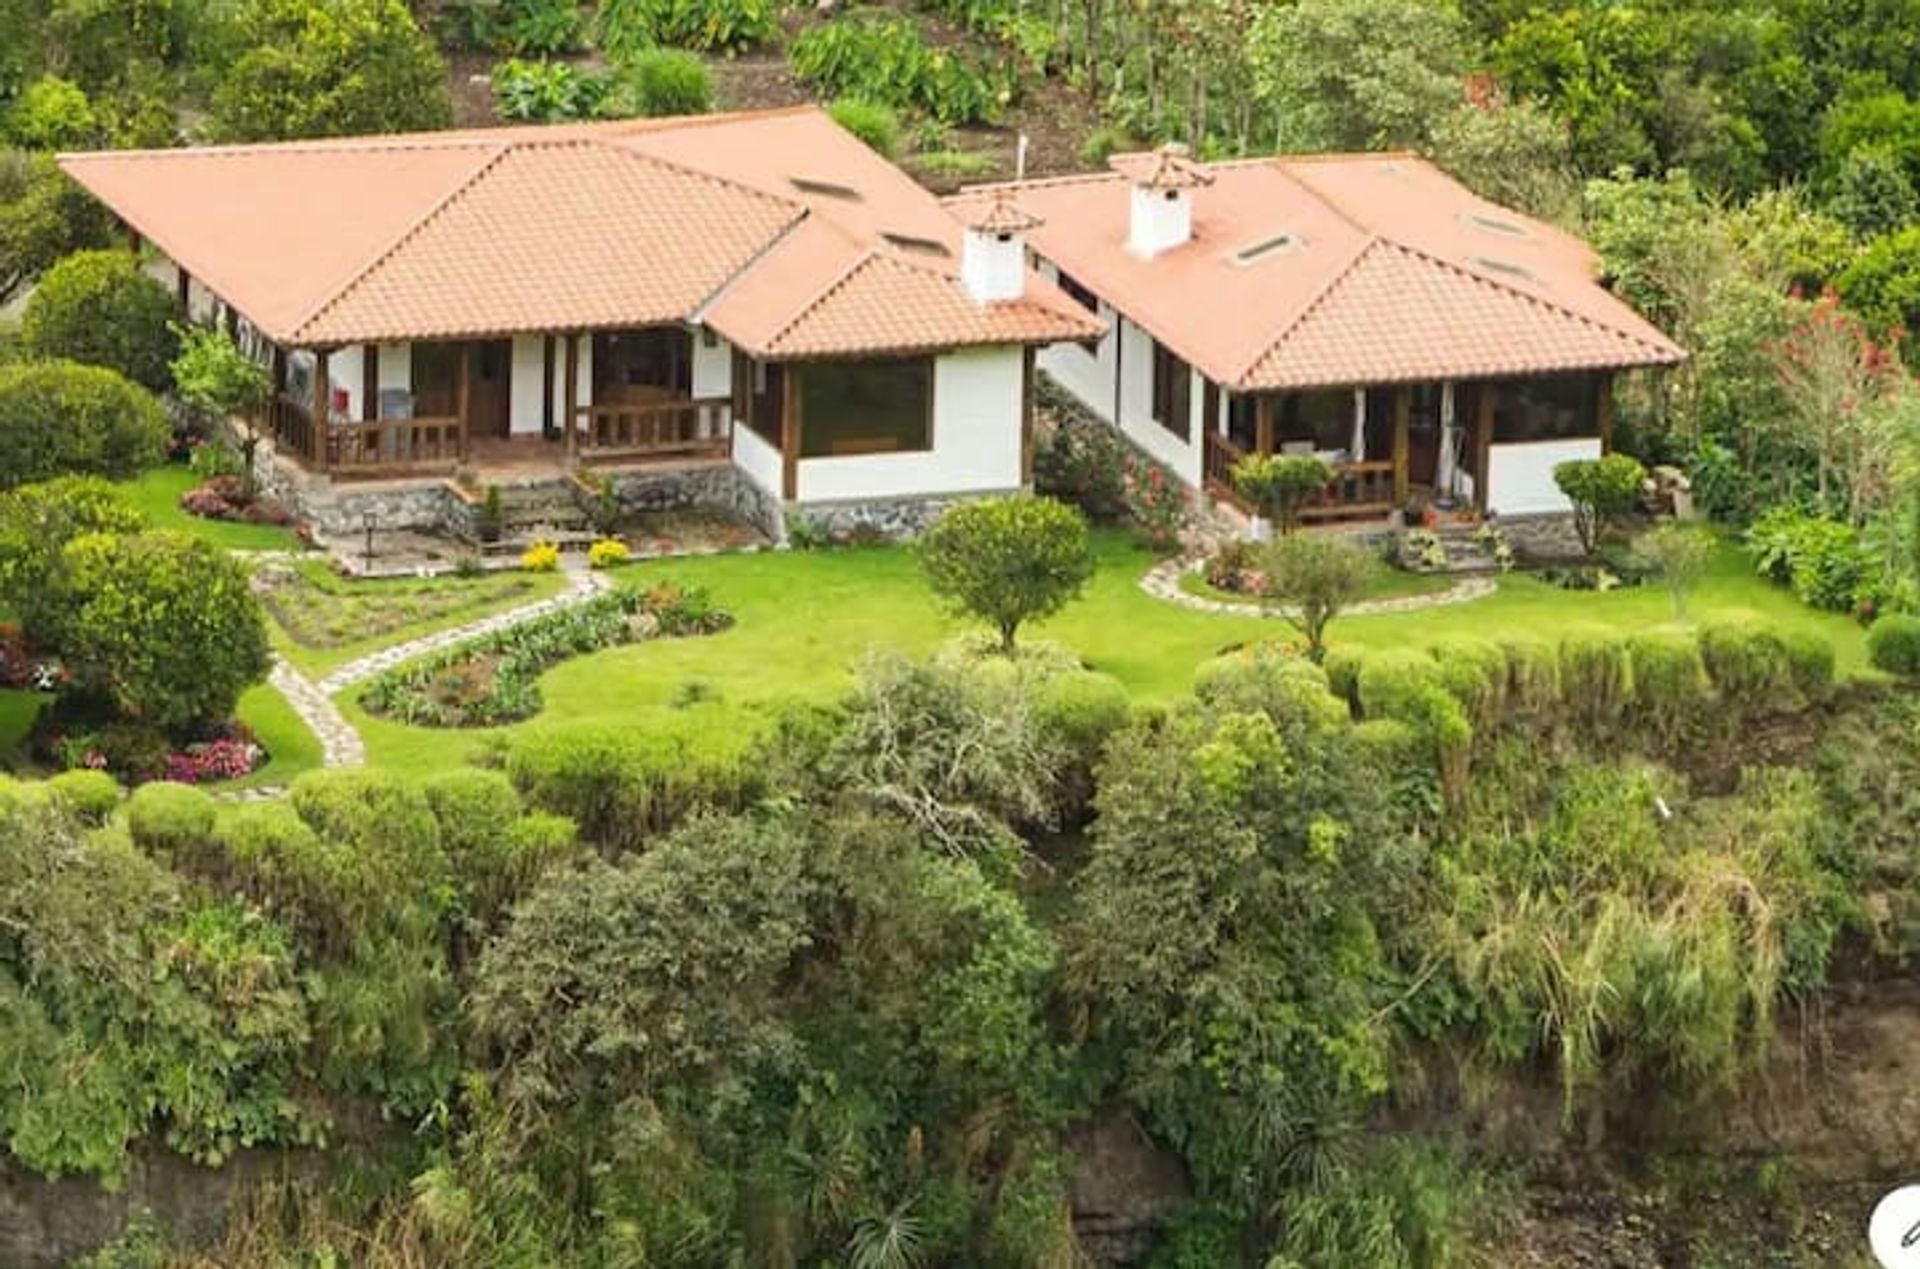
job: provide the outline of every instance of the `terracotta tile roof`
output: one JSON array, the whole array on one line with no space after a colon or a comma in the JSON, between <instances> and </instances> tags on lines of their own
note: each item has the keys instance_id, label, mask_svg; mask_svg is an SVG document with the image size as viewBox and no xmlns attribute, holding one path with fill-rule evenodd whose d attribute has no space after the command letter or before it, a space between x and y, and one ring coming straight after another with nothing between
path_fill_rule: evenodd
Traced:
<instances>
[{"instance_id":1,"label":"terracotta tile roof","mask_svg":"<svg viewBox=\"0 0 1920 1269\"><path fill-rule=\"evenodd\" d=\"M1007 189L1047 222L1031 236L1035 250L1212 379L1234 390L1327 386L1673 364L1685 358L1677 346L1597 282L1593 255L1578 239L1480 199L1423 160L1403 155L1348 155L1206 164L1212 185L1192 187L1194 239L1148 260L1129 252L1126 175L1071 177L970 190L948 202L963 217Z\"/></svg>"},{"instance_id":2,"label":"terracotta tile roof","mask_svg":"<svg viewBox=\"0 0 1920 1269\"><path fill-rule=\"evenodd\" d=\"M1109 167L1132 183L1159 190L1196 188L1211 185L1215 179L1207 168L1189 158L1186 147L1169 142L1153 151L1116 154L1109 159Z\"/></svg>"},{"instance_id":3,"label":"terracotta tile roof","mask_svg":"<svg viewBox=\"0 0 1920 1269\"><path fill-rule=\"evenodd\" d=\"M1035 272L1026 298L1015 306L975 304L959 279L960 225L935 198L813 108L739 115L515 128L249 146L62 156L62 167L140 232L279 342L296 346L704 321L755 353L869 255L914 257L915 268L874 273L898 292L867 308L865 332L838 336L850 351L952 346L978 341L1039 342L1097 336L1099 326Z\"/></svg>"}]
</instances>

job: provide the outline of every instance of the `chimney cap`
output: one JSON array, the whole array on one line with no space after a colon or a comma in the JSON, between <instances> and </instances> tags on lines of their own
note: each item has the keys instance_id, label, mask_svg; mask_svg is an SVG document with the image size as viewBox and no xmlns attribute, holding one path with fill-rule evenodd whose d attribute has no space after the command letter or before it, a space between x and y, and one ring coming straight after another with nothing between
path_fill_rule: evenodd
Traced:
<instances>
[{"instance_id":1,"label":"chimney cap","mask_svg":"<svg viewBox=\"0 0 1920 1269\"><path fill-rule=\"evenodd\" d=\"M990 201L974 206L963 219L967 227L977 232L996 235L1021 233L1040 227L1045 221L1017 205L1008 190L996 190Z\"/></svg>"},{"instance_id":2,"label":"chimney cap","mask_svg":"<svg viewBox=\"0 0 1920 1269\"><path fill-rule=\"evenodd\" d=\"M1211 185L1215 177L1204 167L1191 159L1186 146L1170 142L1152 151L1117 154L1109 159L1111 169L1127 177L1135 184L1149 189L1164 190L1188 189Z\"/></svg>"}]
</instances>

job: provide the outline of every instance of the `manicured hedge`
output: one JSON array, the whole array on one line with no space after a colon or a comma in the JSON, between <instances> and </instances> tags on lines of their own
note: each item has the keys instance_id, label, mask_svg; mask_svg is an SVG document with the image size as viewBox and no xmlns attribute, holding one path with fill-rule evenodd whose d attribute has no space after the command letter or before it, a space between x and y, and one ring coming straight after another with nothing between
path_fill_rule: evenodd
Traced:
<instances>
[{"instance_id":1,"label":"manicured hedge","mask_svg":"<svg viewBox=\"0 0 1920 1269\"><path fill-rule=\"evenodd\" d=\"M1892 614L1881 618L1868 631L1867 644L1870 661L1878 669L1902 678L1920 678L1920 617L1904 614Z\"/></svg>"}]
</instances>

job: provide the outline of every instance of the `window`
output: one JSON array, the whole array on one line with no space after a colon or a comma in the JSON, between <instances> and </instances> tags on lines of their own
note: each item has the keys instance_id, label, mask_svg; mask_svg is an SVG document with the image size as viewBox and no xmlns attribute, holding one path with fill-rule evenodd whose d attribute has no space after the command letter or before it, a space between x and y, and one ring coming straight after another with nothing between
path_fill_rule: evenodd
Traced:
<instances>
[{"instance_id":1,"label":"window","mask_svg":"<svg viewBox=\"0 0 1920 1269\"><path fill-rule=\"evenodd\" d=\"M1190 369L1184 361L1156 341L1153 346L1152 371L1152 417L1164 428L1184 441L1191 441L1191 410Z\"/></svg>"},{"instance_id":2,"label":"window","mask_svg":"<svg viewBox=\"0 0 1920 1269\"><path fill-rule=\"evenodd\" d=\"M783 444L781 412L786 366L780 363L771 364L742 356L736 363L737 380L748 399L745 416L749 429L776 448Z\"/></svg>"},{"instance_id":3,"label":"window","mask_svg":"<svg viewBox=\"0 0 1920 1269\"><path fill-rule=\"evenodd\" d=\"M1099 301L1093 292L1066 272L1060 271L1058 275L1058 284L1064 293L1088 311L1097 315L1099 311Z\"/></svg>"},{"instance_id":4,"label":"window","mask_svg":"<svg viewBox=\"0 0 1920 1269\"><path fill-rule=\"evenodd\" d=\"M1351 389L1336 388L1293 393L1281 398L1276 423L1276 447L1283 452L1299 452L1302 446L1309 452L1347 452L1351 449L1353 435L1354 397Z\"/></svg>"},{"instance_id":5,"label":"window","mask_svg":"<svg viewBox=\"0 0 1920 1269\"><path fill-rule=\"evenodd\" d=\"M681 327L656 327L636 331L596 334L593 338L593 389L595 402L616 403L653 400L665 395L688 395L691 389L692 342L690 333Z\"/></svg>"},{"instance_id":6,"label":"window","mask_svg":"<svg viewBox=\"0 0 1920 1269\"><path fill-rule=\"evenodd\" d=\"M929 358L815 362L804 366L800 382L803 458L928 450L932 444L933 370Z\"/></svg>"},{"instance_id":7,"label":"window","mask_svg":"<svg viewBox=\"0 0 1920 1269\"><path fill-rule=\"evenodd\" d=\"M1494 394L1494 444L1523 443L1599 435L1596 377L1588 375L1562 375L1511 381L1491 386Z\"/></svg>"}]
</instances>

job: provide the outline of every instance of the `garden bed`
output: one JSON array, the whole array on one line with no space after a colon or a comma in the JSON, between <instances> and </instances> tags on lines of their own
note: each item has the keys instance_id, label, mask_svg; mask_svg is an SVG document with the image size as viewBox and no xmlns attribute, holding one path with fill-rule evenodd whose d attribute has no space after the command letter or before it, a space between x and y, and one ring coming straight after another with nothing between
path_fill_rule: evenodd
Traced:
<instances>
[{"instance_id":1,"label":"garden bed","mask_svg":"<svg viewBox=\"0 0 1920 1269\"><path fill-rule=\"evenodd\" d=\"M524 720L539 712L543 702L537 681L543 672L562 661L606 648L653 638L711 634L732 624L732 616L710 605L704 592L662 583L643 590L618 590L546 616L468 641L374 678L359 701L371 715L420 726L453 728L492 726Z\"/></svg>"},{"instance_id":2,"label":"garden bed","mask_svg":"<svg viewBox=\"0 0 1920 1269\"><path fill-rule=\"evenodd\" d=\"M347 580L336 575L323 563L303 561L262 567L255 575L268 614L296 645L305 649L328 651L394 636L516 603L532 601L552 585L526 573L490 573L478 576L373 580Z\"/></svg>"}]
</instances>

